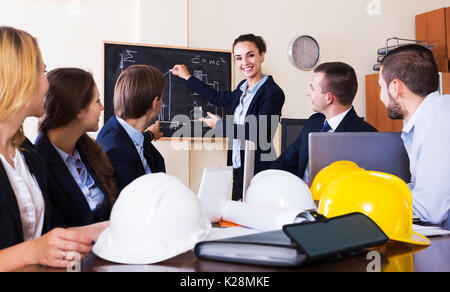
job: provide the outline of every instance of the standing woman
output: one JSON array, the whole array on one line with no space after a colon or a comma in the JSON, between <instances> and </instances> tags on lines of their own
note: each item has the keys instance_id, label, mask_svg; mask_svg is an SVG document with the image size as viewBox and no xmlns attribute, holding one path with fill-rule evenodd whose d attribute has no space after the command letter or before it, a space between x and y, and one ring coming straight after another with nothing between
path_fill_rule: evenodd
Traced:
<instances>
[{"instance_id":1,"label":"standing woman","mask_svg":"<svg viewBox=\"0 0 450 292\"><path fill-rule=\"evenodd\" d=\"M108 220L112 206L118 195L118 191L115 185L114 170L108 158L100 146L93 139L88 136L87 132L96 132L99 128L99 120L101 113L104 108L99 97L99 91L91 74L81 69L73 68L61 68L53 70L47 74L49 89L44 102L44 115L40 121L40 133L35 144L40 154L47 160L52 178L49 183L50 199L62 214L68 226L83 226Z\"/></svg>"},{"instance_id":2,"label":"standing woman","mask_svg":"<svg viewBox=\"0 0 450 292\"><path fill-rule=\"evenodd\" d=\"M191 89L210 102L218 106L230 107L234 117L234 133L225 133L224 137L233 137L233 149L228 152L228 165L232 165L234 169L233 176L233 200L241 200L243 191L244 153L244 146L240 139L237 139L237 127L244 127L246 141L252 137L256 137L255 168L255 174L270 168L271 163L270 159L264 158L263 154L269 153L273 149L263 149L262 143L273 146L272 141L276 129L271 128L271 116L281 116L282 108L285 100L285 96L282 90L275 82L271 76L263 74L261 65L264 61L266 50L266 44L263 38L252 34L239 36L233 43L233 53L235 64L245 78L233 92L220 92L213 89L203 82L191 75L185 65L176 65L172 70L172 74L186 80L186 85ZM204 123L214 129L218 123L225 123L212 114L208 113L210 119L201 119ZM255 117L257 122L256 128L246 123L246 118L251 116ZM266 129L268 141L261 141L260 132ZM227 125L222 125L222 130L227 131ZM266 116L267 120L261 120L261 116ZM253 129L257 133L249 133ZM265 125L262 121L266 121Z\"/></svg>"},{"instance_id":3,"label":"standing woman","mask_svg":"<svg viewBox=\"0 0 450 292\"><path fill-rule=\"evenodd\" d=\"M65 224L59 214L50 201L47 186L48 170L45 162L37 152L32 144L24 135L22 127L24 120L28 117L40 117L43 113L43 104L44 96L48 89L48 84L45 74L45 66L36 40L26 32L9 27L0 27L0 271L10 271L26 265L43 265L55 267L67 267L73 259L70 252L77 252L82 256L88 254L92 247L92 242L105 227L104 223L70 230L58 228L54 228Z\"/></svg>"}]
</instances>

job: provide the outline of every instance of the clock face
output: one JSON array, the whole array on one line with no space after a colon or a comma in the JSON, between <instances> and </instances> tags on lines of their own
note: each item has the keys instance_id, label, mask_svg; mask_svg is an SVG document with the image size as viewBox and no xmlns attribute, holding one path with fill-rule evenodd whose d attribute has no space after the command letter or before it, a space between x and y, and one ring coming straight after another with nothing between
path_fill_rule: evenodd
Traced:
<instances>
[{"instance_id":1,"label":"clock face","mask_svg":"<svg viewBox=\"0 0 450 292\"><path fill-rule=\"evenodd\" d=\"M302 36L297 38L290 44L289 48L289 52L288 52L291 63L298 68L304 70L309 70L313 68L318 62L320 57L320 49L318 44L316 40L309 36Z\"/></svg>"}]
</instances>

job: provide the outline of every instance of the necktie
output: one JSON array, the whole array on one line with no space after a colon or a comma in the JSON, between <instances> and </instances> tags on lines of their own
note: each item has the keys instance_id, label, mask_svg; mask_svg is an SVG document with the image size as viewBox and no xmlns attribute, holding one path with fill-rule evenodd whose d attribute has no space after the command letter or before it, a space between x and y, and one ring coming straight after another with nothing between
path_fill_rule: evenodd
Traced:
<instances>
[{"instance_id":1,"label":"necktie","mask_svg":"<svg viewBox=\"0 0 450 292\"><path fill-rule=\"evenodd\" d=\"M329 132L331 129L332 131L332 129L326 120L325 123L321 129L320 132Z\"/></svg>"},{"instance_id":2,"label":"necktie","mask_svg":"<svg viewBox=\"0 0 450 292\"><path fill-rule=\"evenodd\" d=\"M100 205L104 202L104 196L101 192L97 187L94 181L91 176L88 172L86 167L80 159L76 159L75 163L80 179L82 183L86 189L82 190L84 194L92 211L98 209Z\"/></svg>"},{"instance_id":3,"label":"necktie","mask_svg":"<svg viewBox=\"0 0 450 292\"><path fill-rule=\"evenodd\" d=\"M152 159L153 161L153 156L151 152L152 146L151 148L152 139L151 135L148 133L143 133L144 139L144 141L143 154L147 162L148 167L151 172Z\"/></svg>"}]
</instances>

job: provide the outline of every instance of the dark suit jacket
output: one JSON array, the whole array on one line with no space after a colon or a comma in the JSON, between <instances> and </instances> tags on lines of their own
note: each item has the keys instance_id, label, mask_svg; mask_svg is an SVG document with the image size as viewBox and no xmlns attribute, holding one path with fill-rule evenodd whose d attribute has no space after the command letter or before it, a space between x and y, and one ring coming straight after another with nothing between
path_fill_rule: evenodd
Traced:
<instances>
[{"instance_id":1,"label":"dark suit jacket","mask_svg":"<svg viewBox=\"0 0 450 292\"><path fill-rule=\"evenodd\" d=\"M101 217L95 218L84 195L80 189L66 165L50 141L46 133L40 133L35 142L36 147L42 157L44 157L47 161L50 173L50 177L48 186L50 198L52 202L61 213L69 227L73 227L84 226L108 220L109 218L109 201ZM108 196L103 186L94 173L89 163L81 150L77 149L80 154L81 159L85 165L89 173L95 182L96 186L104 193L108 201Z\"/></svg>"},{"instance_id":2,"label":"dark suit jacket","mask_svg":"<svg viewBox=\"0 0 450 292\"><path fill-rule=\"evenodd\" d=\"M117 186L120 191L133 181L143 175L145 175L145 170L139 155L133 142L126 132L117 120L115 116L112 116L101 130L97 137L97 141L103 148L115 169L115 177ZM150 143L145 143L145 157L152 173L166 172L164 159L157 149Z\"/></svg>"},{"instance_id":3,"label":"dark suit jacket","mask_svg":"<svg viewBox=\"0 0 450 292\"><path fill-rule=\"evenodd\" d=\"M309 134L315 132L319 132L324 124L326 118L323 114L317 113L310 117L296 141L284 151L280 157L272 164L271 169L279 169L288 171L302 178L303 178L309 158ZM372 126L358 117L353 107L347 114L339 125L335 132L376 132L377 130Z\"/></svg>"},{"instance_id":4,"label":"dark suit jacket","mask_svg":"<svg viewBox=\"0 0 450 292\"><path fill-rule=\"evenodd\" d=\"M0 250L24 242L22 225L20 212L16 197L9 180L3 164L0 161ZM65 223L60 214L51 203L48 192L47 183L49 173L46 162L38 153L30 141L26 140L21 146L24 157L31 173L36 179L44 197L45 207L45 216L42 235L54 228L65 226Z\"/></svg>"},{"instance_id":5,"label":"dark suit jacket","mask_svg":"<svg viewBox=\"0 0 450 292\"><path fill-rule=\"evenodd\" d=\"M273 139L282 111L285 100L285 95L281 88L276 84L270 75L268 80L263 84L254 97L248 109L246 117L251 116L255 116L257 123L257 129L252 129L247 122L244 126L235 126L229 130L225 124L226 121L221 121L223 125L216 125L217 129L222 129L223 137L237 138L236 133L245 132L245 140L252 140L256 138L257 141L252 141L256 143L255 162L255 174L269 168L272 162L277 157L273 157L271 161L265 161L268 159L261 159L263 154L270 153L273 148ZM238 106L243 92L239 89L245 80L238 85L237 89L231 92L220 92L213 89L203 82L194 77L190 77L186 82L187 86L214 105L219 106L230 107L230 113L232 116ZM266 137L260 137L260 120L261 116L267 116L267 132ZM232 166L232 150L228 150L228 165ZM271 120L271 116L277 116L276 124L272 125ZM264 138L268 141L263 141L265 145L261 144L260 138ZM241 152L241 160L243 163L243 152ZM228 133L233 128L234 133ZM238 127L244 127L244 129L238 129ZM256 132L249 133L256 130Z\"/></svg>"}]
</instances>

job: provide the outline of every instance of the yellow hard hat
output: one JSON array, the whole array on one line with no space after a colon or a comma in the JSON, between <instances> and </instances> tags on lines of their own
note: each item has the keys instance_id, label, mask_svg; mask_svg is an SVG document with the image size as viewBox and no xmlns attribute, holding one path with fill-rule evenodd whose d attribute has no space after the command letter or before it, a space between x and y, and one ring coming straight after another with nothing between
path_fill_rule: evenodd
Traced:
<instances>
[{"instance_id":1,"label":"yellow hard hat","mask_svg":"<svg viewBox=\"0 0 450 292\"><path fill-rule=\"evenodd\" d=\"M406 183L396 176L384 173L371 171L365 171L363 172L354 172L343 175L329 184L325 190L319 205L319 213L329 218L335 217L355 212L359 212L364 214L371 218L384 232L391 240L420 245L430 245L431 243L427 238L412 231L412 194Z\"/></svg>"},{"instance_id":2,"label":"yellow hard hat","mask_svg":"<svg viewBox=\"0 0 450 292\"><path fill-rule=\"evenodd\" d=\"M338 161L324 168L318 173L314 179L310 189L312 194L315 201L320 201L321 198L326 187L333 181L343 175L351 172L358 171L365 171L361 168L355 163L350 161Z\"/></svg>"}]
</instances>

